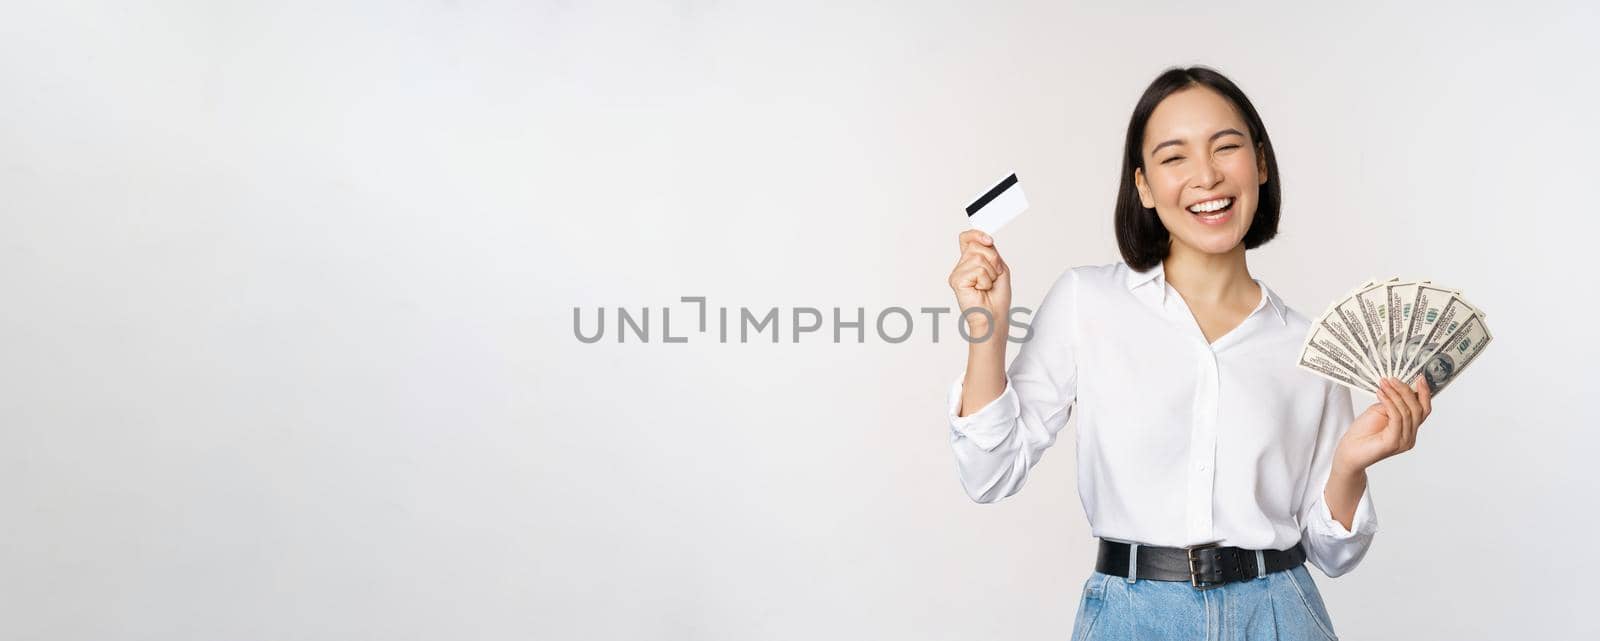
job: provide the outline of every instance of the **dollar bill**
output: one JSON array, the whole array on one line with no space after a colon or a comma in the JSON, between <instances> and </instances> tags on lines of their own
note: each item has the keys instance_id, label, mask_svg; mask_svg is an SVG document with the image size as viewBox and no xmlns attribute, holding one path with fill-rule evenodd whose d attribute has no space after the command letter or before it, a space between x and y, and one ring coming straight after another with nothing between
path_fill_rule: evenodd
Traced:
<instances>
[{"instance_id":1,"label":"dollar bill","mask_svg":"<svg viewBox=\"0 0 1600 641\"><path fill-rule=\"evenodd\" d=\"M1379 377L1383 376L1374 342L1374 329L1368 322L1362 310L1360 300L1363 294L1382 285L1374 284L1336 304L1333 309L1343 321L1351 339L1355 345L1357 355L1361 356L1372 373Z\"/></svg>"},{"instance_id":2,"label":"dollar bill","mask_svg":"<svg viewBox=\"0 0 1600 641\"><path fill-rule=\"evenodd\" d=\"M1458 293L1453 290L1429 284L1419 284L1412 305L1410 316L1406 321L1405 337L1400 347L1399 361L1402 370L1415 359L1423 341L1452 295Z\"/></svg>"},{"instance_id":3,"label":"dollar bill","mask_svg":"<svg viewBox=\"0 0 1600 641\"><path fill-rule=\"evenodd\" d=\"M1376 390L1369 384L1341 369L1332 361L1319 353L1314 353L1308 357L1303 355L1301 360L1297 365L1302 368L1349 387L1375 394Z\"/></svg>"},{"instance_id":4,"label":"dollar bill","mask_svg":"<svg viewBox=\"0 0 1600 641\"><path fill-rule=\"evenodd\" d=\"M1383 376L1394 376L1393 370L1390 366L1388 355L1388 334L1386 330L1387 286L1389 282L1398 281L1391 277L1390 281L1364 289L1354 297L1364 330L1372 347L1374 368Z\"/></svg>"},{"instance_id":5,"label":"dollar bill","mask_svg":"<svg viewBox=\"0 0 1600 641\"><path fill-rule=\"evenodd\" d=\"M1419 376L1423 378L1433 396L1437 396L1468 367L1494 338L1481 315L1473 315L1445 340L1441 348L1436 350L1404 379L1408 382Z\"/></svg>"},{"instance_id":6,"label":"dollar bill","mask_svg":"<svg viewBox=\"0 0 1600 641\"><path fill-rule=\"evenodd\" d=\"M1401 347L1405 341L1404 331L1415 300L1418 285L1432 282L1425 279L1418 281L1392 282L1385 285L1387 300L1387 332L1387 355L1391 364L1396 364L1400 361Z\"/></svg>"},{"instance_id":7,"label":"dollar bill","mask_svg":"<svg viewBox=\"0 0 1600 641\"><path fill-rule=\"evenodd\" d=\"M1375 393L1377 389L1375 383L1362 374L1350 354L1339 345L1324 326L1315 326L1302 347L1299 366L1353 388Z\"/></svg>"},{"instance_id":8,"label":"dollar bill","mask_svg":"<svg viewBox=\"0 0 1600 641\"><path fill-rule=\"evenodd\" d=\"M1364 379L1376 385L1380 377L1371 367L1370 362L1364 357L1364 353L1355 340L1354 331L1349 328L1343 317L1334 308L1330 308L1318 321L1308 337L1308 341L1317 334L1319 329L1325 331L1342 350L1346 359L1356 367L1355 372L1361 374Z\"/></svg>"},{"instance_id":9,"label":"dollar bill","mask_svg":"<svg viewBox=\"0 0 1600 641\"><path fill-rule=\"evenodd\" d=\"M1400 370L1401 374L1414 374L1414 369L1418 366L1440 346L1443 340L1451 334L1478 311L1455 291L1448 295L1435 318L1423 321L1420 325L1424 330L1419 337L1413 335L1409 340L1416 340L1416 346L1409 359L1403 362ZM1419 311L1426 313L1430 308L1418 307Z\"/></svg>"}]
</instances>

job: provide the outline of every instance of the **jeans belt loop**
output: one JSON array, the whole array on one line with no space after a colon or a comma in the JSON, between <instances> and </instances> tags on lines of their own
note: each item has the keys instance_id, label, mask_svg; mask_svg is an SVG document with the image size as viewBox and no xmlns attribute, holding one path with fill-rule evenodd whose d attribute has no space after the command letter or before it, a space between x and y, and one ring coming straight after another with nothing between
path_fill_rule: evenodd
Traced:
<instances>
[{"instance_id":1,"label":"jeans belt loop","mask_svg":"<svg viewBox=\"0 0 1600 641\"><path fill-rule=\"evenodd\" d=\"M1258 578L1266 577L1267 572L1265 568L1264 550L1256 550L1255 554L1258 568Z\"/></svg>"},{"instance_id":2,"label":"jeans belt loop","mask_svg":"<svg viewBox=\"0 0 1600 641\"><path fill-rule=\"evenodd\" d=\"M1131 584L1137 582L1137 559L1139 543L1135 542L1130 544L1129 567L1128 575L1125 581Z\"/></svg>"}]
</instances>

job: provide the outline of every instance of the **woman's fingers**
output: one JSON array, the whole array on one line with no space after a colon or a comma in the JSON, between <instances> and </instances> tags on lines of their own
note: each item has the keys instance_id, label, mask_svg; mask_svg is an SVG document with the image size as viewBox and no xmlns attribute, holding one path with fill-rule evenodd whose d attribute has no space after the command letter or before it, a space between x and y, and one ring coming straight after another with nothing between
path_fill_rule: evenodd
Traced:
<instances>
[{"instance_id":1,"label":"woman's fingers","mask_svg":"<svg viewBox=\"0 0 1600 641\"><path fill-rule=\"evenodd\" d=\"M1414 390L1395 378L1391 386L1408 410L1408 417L1405 448L1408 450L1415 445L1416 434L1423 417L1421 404Z\"/></svg>"},{"instance_id":2,"label":"woman's fingers","mask_svg":"<svg viewBox=\"0 0 1600 641\"><path fill-rule=\"evenodd\" d=\"M963 253L962 258L964 259L970 256L975 256L981 259L997 272L999 271L1000 256L997 251L991 248L980 245L969 245Z\"/></svg>"},{"instance_id":3,"label":"woman's fingers","mask_svg":"<svg viewBox=\"0 0 1600 641\"><path fill-rule=\"evenodd\" d=\"M1411 396L1415 393L1397 379L1391 378L1387 379L1389 396L1397 404L1404 416L1401 425L1401 451L1409 450L1414 445L1416 428L1420 411L1420 404Z\"/></svg>"},{"instance_id":4,"label":"woman's fingers","mask_svg":"<svg viewBox=\"0 0 1600 641\"><path fill-rule=\"evenodd\" d=\"M987 306L991 303L1002 306L1009 297L1009 291L999 292L999 296L1005 300L994 299L996 288L1003 283L1009 285L1008 267L994 246L994 238L978 229L971 229L960 233L958 238L961 254L947 281L956 292L958 300L964 305L972 304L973 300L971 293L975 290L982 293L981 304Z\"/></svg>"},{"instance_id":5,"label":"woman's fingers","mask_svg":"<svg viewBox=\"0 0 1600 641\"><path fill-rule=\"evenodd\" d=\"M964 261L953 271L950 284L953 288L958 290L964 287L970 287L980 290L989 290L997 278L981 258L974 258Z\"/></svg>"},{"instance_id":6,"label":"woman's fingers","mask_svg":"<svg viewBox=\"0 0 1600 641\"><path fill-rule=\"evenodd\" d=\"M1393 392L1389 390L1389 383L1387 379L1380 381L1379 392L1379 400L1383 403L1388 415L1391 419L1390 425L1397 423L1401 425L1401 437L1403 435L1405 420L1405 413L1401 408L1403 404L1393 397Z\"/></svg>"},{"instance_id":7,"label":"woman's fingers","mask_svg":"<svg viewBox=\"0 0 1600 641\"><path fill-rule=\"evenodd\" d=\"M1431 403L1431 399L1432 393L1431 388L1428 384L1425 376L1418 376L1416 380L1416 390L1418 394L1418 399L1422 407L1422 418L1425 420L1431 413L1432 408Z\"/></svg>"},{"instance_id":8,"label":"woman's fingers","mask_svg":"<svg viewBox=\"0 0 1600 641\"><path fill-rule=\"evenodd\" d=\"M1388 377L1382 377L1380 381L1380 389L1384 392L1384 397L1392 402L1396 412L1395 416L1403 422L1406 415L1406 409L1397 392L1393 390L1393 385L1392 380Z\"/></svg>"},{"instance_id":9,"label":"woman's fingers","mask_svg":"<svg viewBox=\"0 0 1600 641\"><path fill-rule=\"evenodd\" d=\"M1398 393L1398 395L1406 404L1411 411L1411 416L1416 420L1420 421L1423 409L1421 403L1415 390L1412 389L1395 378L1392 386Z\"/></svg>"},{"instance_id":10,"label":"woman's fingers","mask_svg":"<svg viewBox=\"0 0 1600 641\"><path fill-rule=\"evenodd\" d=\"M1003 273L1004 268L997 249L994 247L993 238L980 230L972 229L961 233L958 242L963 258L970 254L976 254L984 257L995 271Z\"/></svg>"},{"instance_id":11,"label":"woman's fingers","mask_svg":"<svg viewBox=\"0 0 1600 641\"><path fill-rule=\"evenodd\" d=\"M976 254L970 254L961 261L963 268L980 270L992 280L998 279L999 274L998 270L987 260L981 256Z\"/></svg>"},{"instance_id":12,"label":"woman's fingers","mask_svg":"<svg viewBox=\"0 0 1600 641\"><path fill-rule=\"evenodd\" d=\"M987 234L977 229L969 229L961 233L958 237L958 246L961 251L964 251L969 243L989 246L993 246L993 239Z\"/></svg>"}]
</instances>

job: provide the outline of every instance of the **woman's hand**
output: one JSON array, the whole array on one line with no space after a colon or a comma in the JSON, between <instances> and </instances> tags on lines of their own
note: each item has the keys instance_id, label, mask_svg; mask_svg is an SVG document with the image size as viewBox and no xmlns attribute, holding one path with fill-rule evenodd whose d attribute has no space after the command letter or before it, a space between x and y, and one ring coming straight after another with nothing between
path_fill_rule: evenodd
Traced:
<instances>
[{"instance_id":1,"label":"woman's hand","mask_svg":"<svg viewBox=\"0 0 1600 641\"><path fill-rule=\"evenodd\" d=\"M1415 380L1415 389L1407 387L1396 378L1381 379L1377 395L1379 400L1354 420L1336 449L1334 464L1337 469L1353 473L1362 472L1378 461L1414 448L1419 427L1431 413L1431 391L1423 377L1419 376Z\"/></svg>"},{"instance_id":2,"label":"woman's hand","mask_svg":"<svg viewBox=\"0 0 1600 641\"><path fill-rule=\"evenodd\" d=\"M986 337L991 331L989 327L1005 328L1008 324L1011 296L1010 271L994 246L993 238L980 230L972 229L961 233L957 239L962 254L947 281L955 293L959 308L955 311L959 315L966 309L979 306L990 313L988 321L976 312L966 318L970 337Z\"/></svg>"}]
</instances>

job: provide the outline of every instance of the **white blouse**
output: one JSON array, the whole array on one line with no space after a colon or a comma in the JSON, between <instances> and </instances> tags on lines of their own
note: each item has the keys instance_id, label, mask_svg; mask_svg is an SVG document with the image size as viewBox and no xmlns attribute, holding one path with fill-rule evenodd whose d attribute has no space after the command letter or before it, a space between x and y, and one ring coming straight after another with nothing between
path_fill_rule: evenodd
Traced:
<instances>
[{"instance_id":1,"label":"white blouse","mask_svg":"<svg viewBox=\"0 0 1600 641\"><path fill-rule=\"evenodd\" d=\"M960 417L963 375L956 378L948 400L951 441L961 483L972 500L987 504L1019 492L1031 470L1076 410L1077 486L1094 537L1174 548L1209 542L1252 549L1286 549L1303 540L1310 562L1331 578L1350 572L1364 556L1378 527L1369 488L1361 496L1350 531L1333 518L1323 498L1335 448L1354 417L1349 390L1295 367L1310 320L1288 307L1259 278L1263 299L1240 325L1209 345L1183 298L1165 280L1162 264L1142 273L1122 263L1071 268L1055 280L1031 321L1031 336L1010 364L1003 394L970 416Z\"/></svg>"}]
</instances>

